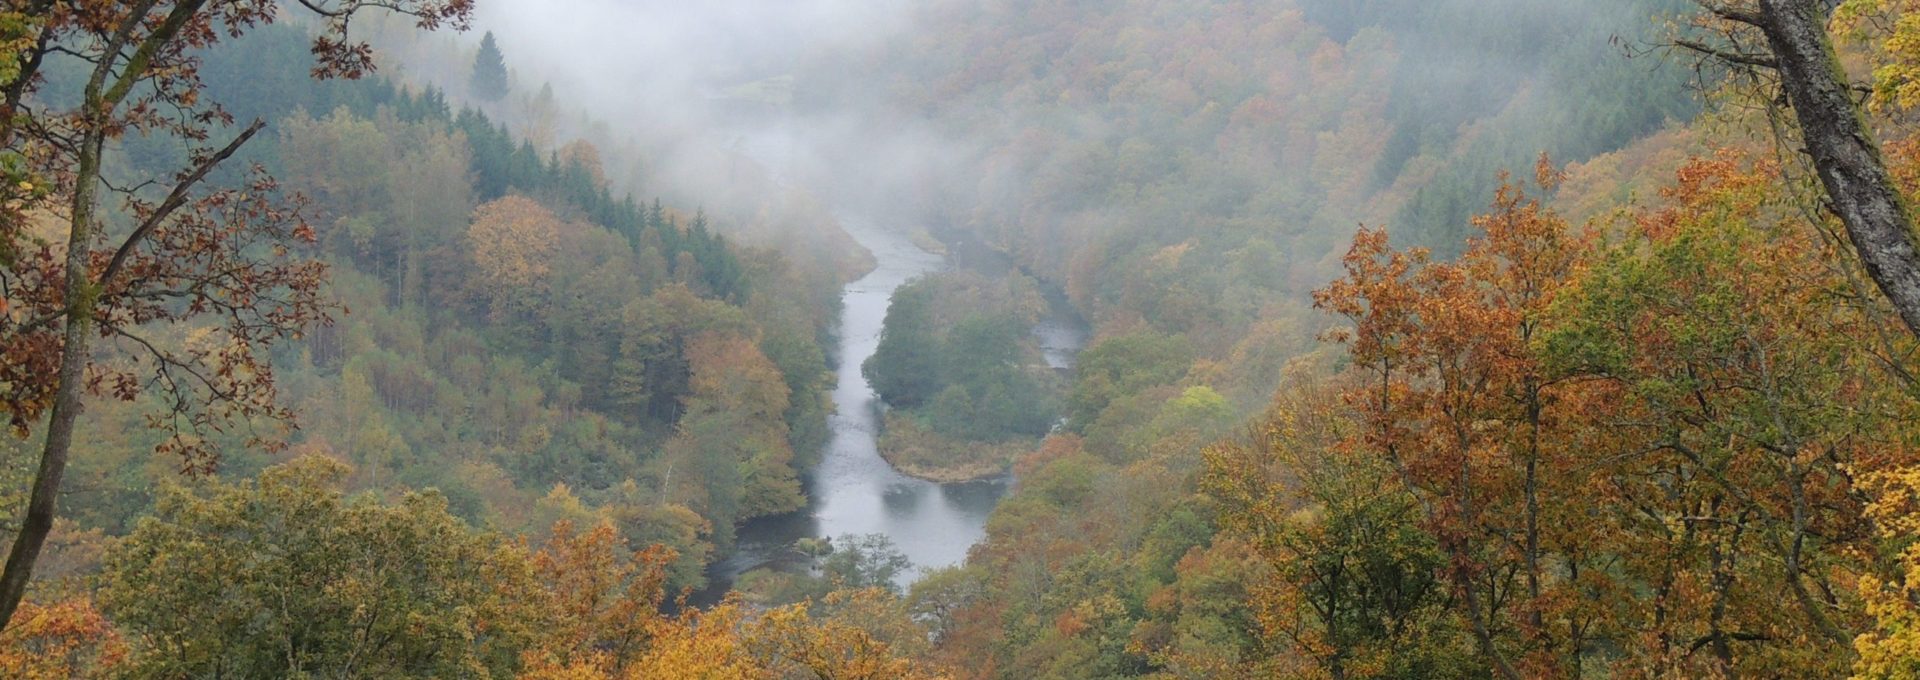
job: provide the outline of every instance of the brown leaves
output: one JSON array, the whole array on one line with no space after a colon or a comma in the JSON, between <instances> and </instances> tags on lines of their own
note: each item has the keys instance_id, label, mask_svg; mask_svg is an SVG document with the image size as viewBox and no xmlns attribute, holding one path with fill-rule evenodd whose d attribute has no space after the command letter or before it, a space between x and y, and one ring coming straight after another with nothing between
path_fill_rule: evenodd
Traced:
<instances>
[{"instance_id":1,"label":"brown leaves","mask_svg":"<svg viewBox=\"0 0 1920 680\"><path fill-rule=\"evenodd\" d=\"M296 0L300 5L324 18L326 31L315 37L311 51L315 57L314 77L358 79L374 71L374 52L368 43L351 38L351 21L358 13L370 8L379 8L414 17L416 27L423 30L434 30L445 26L464 31L469 27L475 0ZM275 4L254 0L250 0L256 4Z\"/></svg>"},{"instance_id":2,"label":"brown leaves","mask_svg":"<svg viewBox=\"0 0 1920 680\"><path fill-rule=\"evenodd\" d=\"M244 186L202 191L193 186L249 136L223 149L199 145L232 117L202 96L196 52L275 19L284 4L271 0L217 0L139 4L95 2L33 4L18 17L37 40L18 41L4 58L27 66L5 89L0 105L0 138L9 154L25 162L16 172L10 165L0 183L0 353L0 409L21 433L51 406L63 343L59 331L69 310L88 310L98 333L134 356L145 377L89 371L90 386L121 399L158 394L168 410L153 421L174 435L162 448L182 454L190 471L211 470L209 436L254 418L285 419L290 414L272 405L272 376L257 351L309 324L329 322L329 307L318 294L326 269L307 255L315 234L300 216L301 201L282 198L274 181L257 167ZM119 234L98 227L93 198L75 194L96 183L103 143L130 133L173 137L193 143L172 195L161 198L144 185L106 188L124 214L147 228ZM320 72L350 76L370 70L370 50L345 38L349 20L361 10L378 9L417 16L421 27L466 26L471 0L299 0L299 6L327 17L327 29L315 40ZM85 102L71 110L25 108L45 81L37 69L44 56L57 53L100 65L84 89ZM229 342L189 349L155 332L156 327L183 322L220 329ZM41 239L29 225L46 215L83 222L57 235L82 234L80 243ZM86 253L87 272L67 272L68 253ZM97 290L69 290L69 279L96 282Z\"/></svg>"},{"instance_id":3,"label":"brown leaves","mask_svg":"<svg viewBox=\"0 0 1920 680\"><path fill-rule=\"evenodd\" d=\"M251 429L256 418L292 422L292 412L276 404L272 369L260 351L312 324L331 324L332 305L320 294L326 275L326 265L310 258L311 230L298 213L298 200L290 207L280 202L277 184L256 167L253 180L243 188L212 191L195 200L128 253L122 272L101 295L96 320L102 336L146 368L137 385L128 374L113 379L112 394L124 400L146 393L159 397L167 410L152 423L173 433L161 449L181 457L189 473L211 473L216 457L211 437L236 424ZM193 323L184 340L150 336L155 324ZM258 443L271 446L278 435L254 436ZM153 206L136 203L135 214L151 211Z\"/></svg>"},{"instance_id":4,"label":"brown leaves","mask_svg":"<svg viewBox=\"0 0 1920 680\"><path fill-rule=\"evenodd\" d=\"M800 604L757 613L734 599L705 610L684 606L680 615L662 613L667 565L675 558L671 550L656 545L625 556L626 543L608 522L579 534L570 522L556 523L552 538L532 559L533 572L543 591L536 595L540 642L524 654L524 679L745 678L815 677L883 680L940 678L894 650L894 640L924 639L925 633L901 615L899 603L891 594L875 590L832 594L819 604Z\"/></svg>"},{"instance_id":5,"label":"brown leaves","mask_svg":"<svg viewBox=\"0 0 1920 680\"><path fill-rule=\"evenodd\" d=\"M1685 164L1654 206L1606 243L1592 230L1575 230L1511 185L1475 223L1483 233L1456 262L1434 263L1417 252L1393 252L1377 230L1362 231L1346 259L1347 276L1320 291L1316 302L1354 322L1336 335L1355 363L1344 395L1359 427L1338 449L1387 465L1417 503L1423 530L1437 540L1460 615L1471 623L1485 659L1510 662L1514 676L1568 676L1586 666L1582 650L1603 639L1636 651L1611 663L1611 671L1637 677L1725 674L1832 675L1867 608L1899 629L1912 611L1892 604L1903 586L1871 580L1864 609L1847 588L1862 574L1884 575L1906 568L1875 553L1862 481L1911 466L1915 401L1901 386L1913 344L1870 293L1829 220L1782 203L1776 167L1725 152ZM1228 483L1260 462L1228 451L1211 456L1221 498L1241 508L1235 530L1273 539L1299 536L1272 529L1297 525L1259 484ZM1870 641L1880 664L1907 640L1889 633ZM1298 479L1272 482L1310 488L1323 464L1288 467ZM1904 509L1878 521L1899 526Z\"/></svg>"},{"instance_id":6,"label":"brown leaves","mask_svg":"<svg viewBox=\"0 0 1920 680\"><path fill-rule=\"evenodd\" d=\"M545 588L542 614L549 620L540 649L528 653L530 666L579 666L583 661L603 673L616 674L629 666L656 635L662 622L659 608L666 600L667 567L677 558L671 549L656 545L626 556L626 544L610 522L602 522L585 533L577 533L571 521L562 520L553 527L553 537L532 558L534 573Z\"/></svg>"}]
</instances>

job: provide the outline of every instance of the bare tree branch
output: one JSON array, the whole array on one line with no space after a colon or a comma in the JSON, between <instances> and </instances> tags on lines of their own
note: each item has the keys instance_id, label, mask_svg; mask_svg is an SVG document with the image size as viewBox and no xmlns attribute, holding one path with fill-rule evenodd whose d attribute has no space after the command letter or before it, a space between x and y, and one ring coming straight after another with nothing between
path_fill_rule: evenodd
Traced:
<instances>
[{"instance_id":1,"label":"bare tree branch","mask_svg":"<svg viewBox=\"0 0 1920 680\"><path fill-rule=\"evenodd\" d=\"M1718 48L1696 41L1684 39L1674 40L1675 46L1730 63L1769 69L1774 69L1778 67L1778 62L1772 57L1768 55L1753 54L1730 51Z\"/></svg>"}]
</instances>

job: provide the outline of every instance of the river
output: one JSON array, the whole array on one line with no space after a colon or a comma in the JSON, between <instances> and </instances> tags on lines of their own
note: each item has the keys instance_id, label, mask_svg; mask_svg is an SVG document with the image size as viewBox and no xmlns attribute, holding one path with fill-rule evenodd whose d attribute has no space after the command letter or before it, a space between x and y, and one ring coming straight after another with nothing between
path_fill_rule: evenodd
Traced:
<instances>
[{"instance_id":1,"label":"river","mask_svg":"<svg viewBox=\"0 0 1920 680\"><path fill-rule=\"evenodd\" d=\"M736 550L708 568L710 586L695 601L716 599L742 573L763 567L795 572L806 570L812 563L793 546L798 539L879 533L888 537L916 568L900 577L902 587L911 583L923 571L962 563L969 548L985 536L985 521L1012 481L1003 477L964 483L942 484L909 477L893 469L877 450L881 405L860 367L876 350L892 293L909 280L947 265L942 257L917 246L905 234L843 216L843 226L877 260L875 269L845 287L836 358L835 412L830 418L830 438L817 467L803 475L810 506L796 513L753 520L738 528ZM1065 370L1085 335L1070 312L1060 309L1034 329L1050 364Z\"/></svg>"},{"instance_id":2,"label":"river","mask_svg":"<svg viewBox=\"0 0 1920 680\"><path fill-rule=\"evenodd\" d=\"M795 548L798 539L869 534L884 534L915 566L896 579L903 588L928 570L961 564L970 548L984 538L986 520L1014 481L1006 476L970 482L942 484L905 476L880 457L877 444L882 406L860 368L876 352L887 308L896 289L917 276L953 266L993 276L1004 275L1015 266L1009 257L957 230L938 229L948 254L929 253L909 236L914 230L871 218L856 200L840 206L835 215L850 236L873 255L875 268L843 289L838 346L831 351L837 381L832 396L836 409L830 417L830 437L816 467L801 474L809 505L793 513L750 521L737 528L735 549L708 567L709 587L692 597L695 604L718 602L741 574L764 567L796 574L810 571L813 561ZM785 182L800 174L791 169L814 158L790 119L762 119L757 112L737 121L731 146ZM1049 311L1032 330L1048 365L1065 375L1088 335L1085 323L1058 288L1042 285ZM844 196L848 187L827 186L816 195ZM872 192L869 187L850 192L858 198Z\"/></svg>"}]
</instances>

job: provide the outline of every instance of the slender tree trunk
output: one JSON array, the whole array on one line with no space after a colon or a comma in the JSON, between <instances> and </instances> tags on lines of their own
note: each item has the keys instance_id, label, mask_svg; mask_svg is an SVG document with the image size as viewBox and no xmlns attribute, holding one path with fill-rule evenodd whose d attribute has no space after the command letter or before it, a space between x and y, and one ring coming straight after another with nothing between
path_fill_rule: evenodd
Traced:
<instances>
[{"instance_id":1,"label":"slender tree trunk","mask_svg":"<svg viewBox=\"0 0 1920 680\"><path fill-rule=\"evenodd\" d=\"M1455 565L1450 568L1456 586L1462 591L1465 607L1470 612L1469 623L1483 654L1493 665L1498 675L1506 680L1522 680L1522 677L1499 650L1488 622L1489 615L1485 611L1476 586L1466 568L1461 565Z\"/></svg>"},{"instance_id":2,"label":"slender tree trunk","mask_svg":"<svg viewBox=\"0 0 1920 680\"><path fill-rule=\"evenodd\" d=\"M130 4L126 18L102 50L105 55L95 65L81 100L82 130L74 170L66 260L65 323L62 353L43 449L24 517L0 574L0 631L6 628L24 596L33 567L51 529L64 472L70 456L73 429L82 408L80 396L90 355L94 313L101 289L91 276L92 252L103 152L114 112L132 92L163 47L176 38L190 20L209 0L180 0L144 38L132 41L141 22L157 4L156 0L140 0ZM138 45L121 62L119 55L130 45ZM258 125L240 137L243 143ZM141 237L137 230L126 246Z\"/></svg>"},{"instance_id":3,"label":"slender tree trunk","mask_svg":"<svg viewBox=\"0 0 1920 680\"><path fill-rule=\"evenodd\" d=\"M1540 534L1539 521L1541 510L1539 500L1539 487L1540 431L1543 419L1540 389L1530 381L1526 388L1526 413L1529 428L1524 473L1525 517L1525 559L1527 585L1530 598L1528 618L1534 635L1546 636L1544 617L1541 608L1542 599Z\"/></svg>"},{"instance_id":4,"label":"slender tree trunk","mask_svg":"<svg viewBox=\"0 0 1920 680\"><path fill-rule=\"evenodd\" d=\"M1711 592L1713 597L1708 620L1709 638L1718 669L1727 677L1734 677L1734 657L1729 638L1723 625L1730 592L1734 584L1734 564L1741 525L1736 523L1730 536L1715 545L1710 554L1709 569L1711 576Z\"/></svg>"},{"instance_id":5,"label":"slender tree trunk","mask_svg":"<svg viewBox=\"0 0 1920 680\"><path fill-rule=\"evenodd\" d=\"M1346 680L1345 658L1347 654L1347 647L1338 628L1340 606L1339 602L1341 590L1343 586L1341 577L1344 571L1337 563L1330 574L1326 613L1327 638L1335 648L1329 660L1329 676L1334 680Z\"/></svg>"},{"instance_id":6,"label":"slender tree trunk","mask_svg":"<svg viewBox=\"0 0 1920 680\"><path fill-rule=\"evenodd\" d=\"M1472 561L1472 548L1465 537L1466 529L1459 529L1461 536L1447 540L1453 562L1451 568L1456 584L1462 591L1467 610L1471 612L1470 623L1483 652L1500 676L1506 680L1521 680L1521 676L1500 651L1494 639L1490 622L1496 615L1490 607L1484 608L1468 566ZM1460 512L1463 521L1476 515L1473 504L1471 481L1471 459L1463 454L1458 484L1461 493ZM1469 438L1456 430L1456 436L1463 452L1471 450Z\"/></svg>"},{"instance_id":7,"label":"slender tree trunk","mask_svg":"<svg viewBox=\"0 0 1920 680\"><path fill-rule=\"evenodd\" d=\"M1830 209L1840 217L1868 273L1891 302L1910 331L1920 335L1920 244L1913 230L1912 213L1891 178L1873 136L1859 110L1844 72L1834 54L1827 28L1828 4L1822 0L1760 0L1760 27L1768 41L1785 92L1803 131L1805 144L1830 201Z\"/></svg>"},{"instance_id":8,"label":"slender tree trunk","mask_svg":"<svg viewBox=\"0 0 1920 680\"><path fill-rule=\"evenodd\" d=\"M103 142L98 132L86 138L78 160L66 261L66 306L64 344L44 445L25 514L0 575L0 631L6 627L24 596L32 570L52 526L64 471L69 458L73 431L82 406L80 397L93 329L93 314L97 291L89 275L95 198L99 187L94 179L98 172Z\"/></svg>"},{"instance_id":9,"label":"slender tree trunk","mask_svg":"<svg viewBox=\"0 0 1920 680\"><path fill-rule=\"evenodd\" d=\"M1799 469L1799 465L1790 462L1791 470L1789 475L1793 485L1792 532L1783 563L1784 575L1795 598L1805 613L1812 627L1836 643L1842 645L1852 644L1852 636L1831 621L1822 608L1823 604L1816 600L1808 590L1802 578L1806 568L1803 555L1811 510L1805 494L1805 488L1807 473Z\"/></svg>"}]
</instances>

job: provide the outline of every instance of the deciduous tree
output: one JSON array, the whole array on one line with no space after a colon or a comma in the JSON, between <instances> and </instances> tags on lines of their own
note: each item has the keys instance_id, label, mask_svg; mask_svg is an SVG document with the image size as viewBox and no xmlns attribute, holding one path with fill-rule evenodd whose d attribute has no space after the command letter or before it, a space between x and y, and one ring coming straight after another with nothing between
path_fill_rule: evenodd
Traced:
<instances>
[{"instance_id":1,"label":"deciduous tree","mask_svg":"<svg viewBox=\"0 0 1920 680\"><path fill-rule=\"evenodd\" d=\"M119 669L126 659L128 651L125 642L107 619L86 599L76 599L48 605L40 605L30 601L23 603L16 613L18 621L0 634L0 675L21 680L70 680L76 678L102 677Z\"/></svg>"},{"instance_id":2,"label":"deciduous tree","mask_svg":"<svg viewBox=\"0 0 1920 680\"><path fill-rule=\"evenodd\" d=\"M1348 398L1363 414L1358 443L1386 460L1420 504L1426 524L1448 556L1447 575L1487 659L1503 676L1578 674L1586 647L1584 614L1566 609L1570 598L1557 592L1572 587L1583 565L1566 550L1549 559L1551 528L1558 523L1544 498L1580 493L1581 481L1569 454L1568 431L1557 426L1575 402L1563 398L1531 349L1559 289L1567 285L1583 246L1564 221L1510 184L1499 191L1490 213L1475 222L1484 232L1457 263L1429 263L1424 251L1390 251L1382 231L1362 230L1345 261L1348 275L1316 294L1317 305L1353 320L1354 329L1335 332L1364 374ZM1539 179L1545 189L1554 179L1543 157Z\"/></svg>"},{"instance_id":3,"label":"deciduous tree","mask_svg":"<svg viewBox=\"0 0 1920 680\"><path fill-rule=\"evenodd\" d=\"M206 435L232 418L287 415L272 402L272 376L256 353L260 347L324 316L316 291L323 269L292 252L313 234L276 196L274 181L257 172L241 186L207 191L200 185L262 127L260 120L235 128L219 106L202 98L197 70L201 50L299 8L319 15L320 29L312 44L316 76L358 77L373 69L372 48L349 34L351 22L363 9L376 8L412 15L420 28L466 25L472 0L335 1L175 0L71 3L33 0L12 5L6 17L9 79L0 84L0 147L4 147L6 177L0 192L0 277L4 277L0 408L21 433L46 418L39 470L0 578L0 627L12 618L53 517L84 390L127 398L146 390L164 395L171 408L155 422L176 432L162 448L181 456L188 470L209 470L215 457ZM101 181L111 143L133 134L168 136L191 148L183 168L166 183L119 186ZM169 347L142 331L143 326L195 317L217 319L217 337L197 348ZM50 62L75 59L87 75L69 109L42 94ZM134 367L98 364L93 340L104 338L142 360ZM230 141L209 141L223 131Z\"/></svg>"},{"instance_id":4,"label":"deciduous tree","mask_svg":"<svg viewBox=\"0 0 1920 680\"><path fill-rule=\"evenodd\" d=\"M513 195L482 205L475 211L468 234L472 257L496 321L505 321L519 315L536 314L543 309L551 288L552 269L563 226L559 218L538 202L523 196Z\"/></svg>"},{"instance_id":5,"label":"deciduous tree","mask_svg":"<svg viewBox=\"0 0 1920 680\"><path fill-rule=\"evenodd\" d=\"M131 662L136 674L151 677L206 676L262 677L475 676L510 671L526 641L515 625L529 615L516 601L531 589L524 551L468 527L447 512L445 500L434 493L409 494L393 506L366 495L348 499L338 488L348 469L329 458L307 457L265 471L257 481L214 485L201 494L177 487L165 493L154 516L145 520L108 557L101 604L139 648Z\"/></svg>"},{"instance_id":6,"label":"deciduous tree","mask_svg":"<svg viewBox=\"0 0 1920 680\"><path fill-rule=\"evenodd\" d=\"M1914 213L1883 160L1878 139L1856 101L1854 88L1836 54L1829 30L1830 13L1843 3L1832 0L1695 0L1711 19L1706 28L1719 40L1681 39L1677 43L1750 74L1760 73L1776 85L1798 122L1800 142L1829 199L1824 205L1841 220L1861 262L1911 332L1920 335L1920 233L1915 232Z\"/></svg>"}]
</instances>

